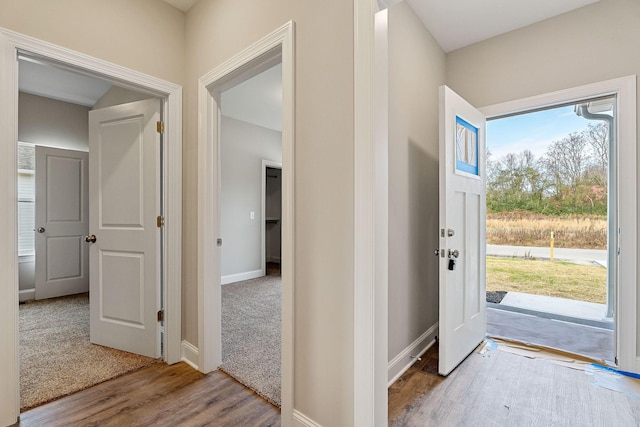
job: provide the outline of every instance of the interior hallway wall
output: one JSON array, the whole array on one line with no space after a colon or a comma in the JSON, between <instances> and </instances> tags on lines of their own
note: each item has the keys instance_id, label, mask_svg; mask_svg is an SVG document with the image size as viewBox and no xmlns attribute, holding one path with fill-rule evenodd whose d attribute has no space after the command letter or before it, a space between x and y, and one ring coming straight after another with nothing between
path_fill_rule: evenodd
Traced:
<instances>
[{"instance_id":1,"label":"interior hallway wall","mask_svg":"<svg viewBox=\"0 0 640 427\"><path fill-rule=\"evenodd\" d=\"M184 58L185 14L164 2L156 0L111 0L107 1L95 0L58 0L54 2L38 0L3 0L0 9L0 27L15 31L167 80L179 84L183 84ZM162 54L158 54L161 48Z\"/></svg>"},{"instance_id":2,"label":"interior hallway wall","mask_svg":"<svg viewBox=\"0 0 640 427\"><path fill-rule=\"evenodd\" d=\"M294 408L322 426L353 426L354 398L353 370L354 216L354 42L354 5L352 1L332 0L317 2L286 0L201 0L187 14L186 54L187 58L187 84L185 94L186 131L184 161L185 194L184 265L185 276L183 300L184 308L183 335L191 344L198 344L197 307L197 226L197 170L197 125L198 121L197 84L198 78L289 21L295 21L295 121L295 267Z\"/></svg>"},{"instance_id":3,"label":"interior hallway wall","mask_svg":"<svg viewBox=\"0 0 640 427\"><path fill-rule=\"evenodd\" d=\"M389 380L414 360L410 358L430 343L437 332L438 312L438 258L432 254L438 246L438 199L439 103L438 87L445 82L445 54L425 27L406 2L401 2L388 10L389 70L389 294L388 358L391 363L388 374ZM415 349L402 357L398 356L421 337Z\"/></svg>"}]
</instances>

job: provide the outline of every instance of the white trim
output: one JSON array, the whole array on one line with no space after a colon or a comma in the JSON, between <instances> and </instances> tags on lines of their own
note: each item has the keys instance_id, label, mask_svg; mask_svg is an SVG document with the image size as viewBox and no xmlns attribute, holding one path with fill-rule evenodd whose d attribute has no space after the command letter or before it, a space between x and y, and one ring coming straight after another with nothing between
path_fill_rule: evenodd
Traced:
<instances>
[{"instance_id":1,"label":"white trim","mask_svg":"<svg viewBox=\"0 0 640 427\"><path fill-rule=\"evenodd\" d=\"M261 213L261 266L263 275L266 275L266 199L266 168L271 168L282 169L282 163L263 159L261 163ZM268 262L274 262L271 257ZM277 262L281 262L279 258Z\"/></svg>"},{"instance_id":2,"label":"white trim","mask_svg":"<svg viewBox=\"0 0 640 427\"><path fill-rule=\"evenodd\" d=\"M0 322L5 332L0 335L0 358L3 362L0 368L0 375L3 379L0 394L0 425L15 423L19 413L18 370L18 291L16 235L16 197L15 190L18 100L18 73L17 52L21 51L44 57L110 80L123 86L164 98L164 118L166 129L164 137L165 161L165 260L165 279L166 312L165 331L165 360L169 363L180 361L181 347L181 302L182 198L182 90L180 86L151 76L43 41L8 30L0 28L0 151L0 169L2 173L0 183L0 199L4 202L0 212L0 269L8 279L5 286L0 287Z\"/></svg>"},{"instance_id":3,"label":"white trim","mask_svg":"<svg viewBox=\"0 0 640 427\"><path fill-rule=\"evenodd\" d=\"M377 200L383 190L376 187L385 179L377 176L381 151L385 146L376 144L382 140L374 139L374 114L379 117L373 103L380 100L374 96L374 82L381 83L380 76L374 73L375 26L374 21L377 5L375 0L354 0L354 211L354 253L353 308L354 313L353 348L353 421L355 426L387 426L387 393L386 384L387 374L386 333L387 312L385 292L386 279L379 274L385 270L388 259L385 255L384 239L380 237L377 221L383 201ZM376 260L384 264L376 268Z\"/></svg>"},{"instance_id":4,"label":"white trim","mask_svg":"<svg viewBox=\"0 0 640 427\"><path fill-rule=\"evenodd\" d=\"M620 232L617 237L620 250L617 265L616 296L617 307L616 314L615 340L620 369L640 373L640 359L636 351L638 338L637 311L637 242L638 238L637 215L637 147L636 76L634 75L545 94L485 107L479 110L489 118L551 106L566 102L572 102L604 95L617 95L617 160L617 219Z\"/></svg>"},{"instance_id":5,"label":"white trim","mask_svg":"<svg viewBox=\"0 0 640 427\"><path fill-rule=\"evenodd\" d=\"M293 414L293 427L323 427L318 423L313 420L300 412L294 409Z\"/></svg>"},{"instance_id":6,"label":"white trim","mask_svg":"<svg viewBox=\"0 0 640 427\"><path fill-rule=\"evenodd\" d=\"M294 147L295 123L294 110L295 67L294 22L290 21L200 78L198 82L198 109L199 113L198 134L198 277L198 321L199 367L202 372L209 372L221 365L221 331L220 252L215 243L220 234L219 205L220 179L220 162L219 131L220 114L218 101L219 92L247 76L247 69L254 74L267 68L278 62L282 63L283 102L282 157L282 260L282 351L281 422L284 427L291 426L293 416L294 358L294 232L294 188L295 166Z\"/></svg>"},{"instance_id":7,"label":"white trim","mask_svg":"<svg viewBox=\"0 0 640 427\"><path fill-rule=\"evenodd\" d=\"M389 305L388 294L389 265L389 105L388 11L384 10L375 13L375 22L373 76L373 111L374 123L373 128L375 149L374 153L375 199L375 306L374 310L376 322L374 327L375 345L375 368L374 379L375 401L375 417L376 425L384 424L388 418L388 394L387 389L388 369L388 336L389 322L388 309Z\"/></svg>"},{"instance_id":8,"label":"white trim","mask_svg":"<svg viewBox=\"0 0 640 427\"><path fill-rule=\"evenodd\" d=\"M198 348L189 342L184 339L181 343L181 360L189 365L194 369L199 370L198 368L199 352Z\"/></svg>"},{"instance_id":9,"label":"white trim","mask_svg":"<svg viewBox=\"0 0 640 427\"><path fill-rule=\"evenodd\" d=\"M32 300L35 300L35 288L31 288L33 289L29 289L19 290L19 300L20 302Z\"/></svg>"},{"instance_id":10,"label":"white trim","mask_svg":"<svg viewBox=\"0 0 640 427\"><path fill-rule=\"evenodd\" d=\"M416 359L420 357L436 342L435 337L438 332L438 323L436 323L389 362L388 367L388 378L390 378L386 386L389 387L399 378L415 363Z\"/></svg>"},{"instance_id":11,"label":"white trim","mask_svg":"<svg viewBox=\"0 0 640 427\"><path fill-rule=\"evenodd\" d=\"M264 276L263 270L256 270L252 271L223 276L221 278L221 285L225 285L242 281L249 280L257 278Z\"/></svg>"}]
</instances>

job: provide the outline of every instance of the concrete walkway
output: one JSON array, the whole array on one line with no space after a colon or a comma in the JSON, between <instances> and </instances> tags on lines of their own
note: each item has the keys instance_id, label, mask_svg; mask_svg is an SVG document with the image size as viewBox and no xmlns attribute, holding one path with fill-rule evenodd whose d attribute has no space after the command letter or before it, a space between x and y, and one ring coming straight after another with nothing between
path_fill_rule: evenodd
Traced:
<instances>
[{"instance_id":1,"label":"concrete walkway","mask_svg":"<svg viewBox=\"0 0 640 427\"><path fill-rule=\"evenodd\" d=\"M599 321L606 320L606 305L582 301L572 300L563 298L535 295L509 291L500 303L500 305L522 308L529 310L555 314L582 319L595 320Z\"/></svg>"},{"instance_id":2,"label":"concrete walkway","mask_svg":"<svg viewBox=\"0 0 640 427\"><path fill-rule=\"evenodd\" d=\"M488 245L486 251L486 256L521 257L519 258L530 257L541 259L550 259L550 247L544 247L509 246L497 245ZM607 263L607 250L584 249L554 248L554 260L572 261L595 262L606 267Z\"/></svg>"}]
</instances>

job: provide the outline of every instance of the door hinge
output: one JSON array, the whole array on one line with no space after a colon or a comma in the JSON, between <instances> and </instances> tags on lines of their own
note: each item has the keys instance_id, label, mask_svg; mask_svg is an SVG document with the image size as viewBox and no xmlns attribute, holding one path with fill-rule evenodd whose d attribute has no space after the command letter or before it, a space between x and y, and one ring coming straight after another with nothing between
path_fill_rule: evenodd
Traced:
<instances>
[{"instance_id":1,"label":"door hinge","mask_svg":"<svg viewBox=\"0 0 640 427\"><path fill-rule=\"evenodd\" d=\"M157 121L157 131L159 134L163 134L164 132L164 122L160 121Z\"/></svg>"},{"instance_id":2,"label":"door hinge","mask_svg":"<svg viewBox=\"0 0 640 427\"><path fill-rule=\"evenodd\" d=\"M164 225L164 220L163 216L157 216L157 226L158 228L162 228Z\"/></svg>"},{"instance_id":3,"label":"door hinge","mask_svg":"<svg viewBox=\"0 0 640 427\"><path fill-rule=\"evenodd\" d=\"M164 320L164 310L159 310L157 313L157 321L159 322L163 322Z\"/></svg>"}]
</instances>

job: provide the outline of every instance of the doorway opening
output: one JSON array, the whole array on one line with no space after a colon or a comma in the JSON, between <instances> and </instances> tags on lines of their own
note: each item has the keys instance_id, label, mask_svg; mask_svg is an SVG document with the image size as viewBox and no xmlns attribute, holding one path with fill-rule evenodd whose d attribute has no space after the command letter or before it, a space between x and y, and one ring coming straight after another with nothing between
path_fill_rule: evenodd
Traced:
<instances>
[{"instance_id":1,"label":"doorway opening","mask_svg":"<svg viewBox=\"0 0 640 427\"><path fill-rule=\"evenodd\" d=\"M91 203L113 205L113 195L127 193L121 184L115 192L95 182L118 179L104 168L105 163L90 161L90 150L96 156L91 115L114 109L136 109L136 101L151 102L160 111L162 102L159 96L122 87L100 76L57 63L39 55L20 52L18 56L18 93L17 194L18 268L20 372L21 411L31 408L149 364L162 357L160 325L156 326L155 297L150 305L153 324L149 324L149 316L139 321L156 336L158 352L145 356L121 343L114 332L99 332L95 322L128 323L128 312L115 313L106 302L93 306L99 297L88 298L99 288L89 283L98 277L91 277L89 258L92 235L97 234L100 241L100 262L109 262L104 255L109 250L102 245L108 231L116 222L98 224L90 207ZM139 225L159 237L153 241L160 261L163 255L160 241L162 230L155 227L156 214L161 215L161 145L148 141L158 147L158 154L153 156L153 192L156 206ZM103 139L99 151L110 150L115 163L128 160L113 149L119 144L126 149L137 143L122 133L115 139ZM163 286L160 278L162 264L152 266L157 275L151 284L161 296ZM107 284L97 292L104 299L112 282L102 274L100 282ZM137 295L127 295L123 299L135 300ZM131 114L126 113L124 120L131 121ZM148 143L139 148L148 152ZM126 169L118 175L128 175ZM146 181L148 173L141 171Z\"/></svg>"},{"instance_id":2,"label":"doorway opening","mask_svg":"<svg viewBox=\"0 0 640 427\"><path fill-rule=\"evenodd\" d=\"M544 108L491 119L487 124L487 326L488 334L567 351L615 364L616 258L608 248L615 248L616 212L616 165L609 158L616 159L616 96L612 95L548 106Z\"/></svg>"},{"instance_id":3,"label":"doorway opening","mask_svg":"<svg viewBox=\"0 0 640 427\"><path fill-rule=\"evenodd\" d=\"M221 269L222 361L220 368L276 406L280 406L282 278L280 274L280 256L282 197L282 96L274 96L282 93L282 63L278 62L258 74L254 71L238 76L240 82L220 93L220 141L221 201L220 212L222 244L221 251Z\"/></svg>"},{"instance_id":4,"label":"doorway opening","mask_svg":"<svg viewBox=\"0 0 640 427\"><path fill-rule=\"evenodd\" d=\"M262 244L263 252L261 257L263 261L263 270L266 275L273 274L280 275L282 241L282 229L281 225L282 215L282 164L277 162L271 162L267 160L262 160L262 173L263 177L262 190L262 218L264 218L264 225L262 231Z\"/></svg>"},{"instance_id":5,"label":"doorway opening","mask_svg":"<svg viewBox=\"0 0 640 427\"><path fill-rule=\"evenodd\" d=\"M200 262L198 266L198 338L199 346L195 363L202 372L211 372L223 364L222 312L222 287L222 258L228 250L225 237L222 233L222 211L225 194L222 178L226 165L222 163L222 133L225 129L223 111L225 101L222 97L226 91L281 63L281 91L272 94L281 98L281 153L282 175L281 262L281 335L279 348L281 353L280 394L282 416L286 419L293 417L293 341L294 235L293 231L294 207L294 101L294 22L288 22L209 72L199 79L199 94L200 116L198 153L200 162L198 180L199 201L198 214L200 232L198 242ZM260 190L261 170L259 159L252 167L241 171L244 178L257 174L258 184L258 204L254 209L246 204L237 220L254 224L260 237ZM255 256L258 263L257 277L262 275L261 244L252 248L251 257ZM251 221L251 211L255 217Z\"/></svg>"}]
</instances>

